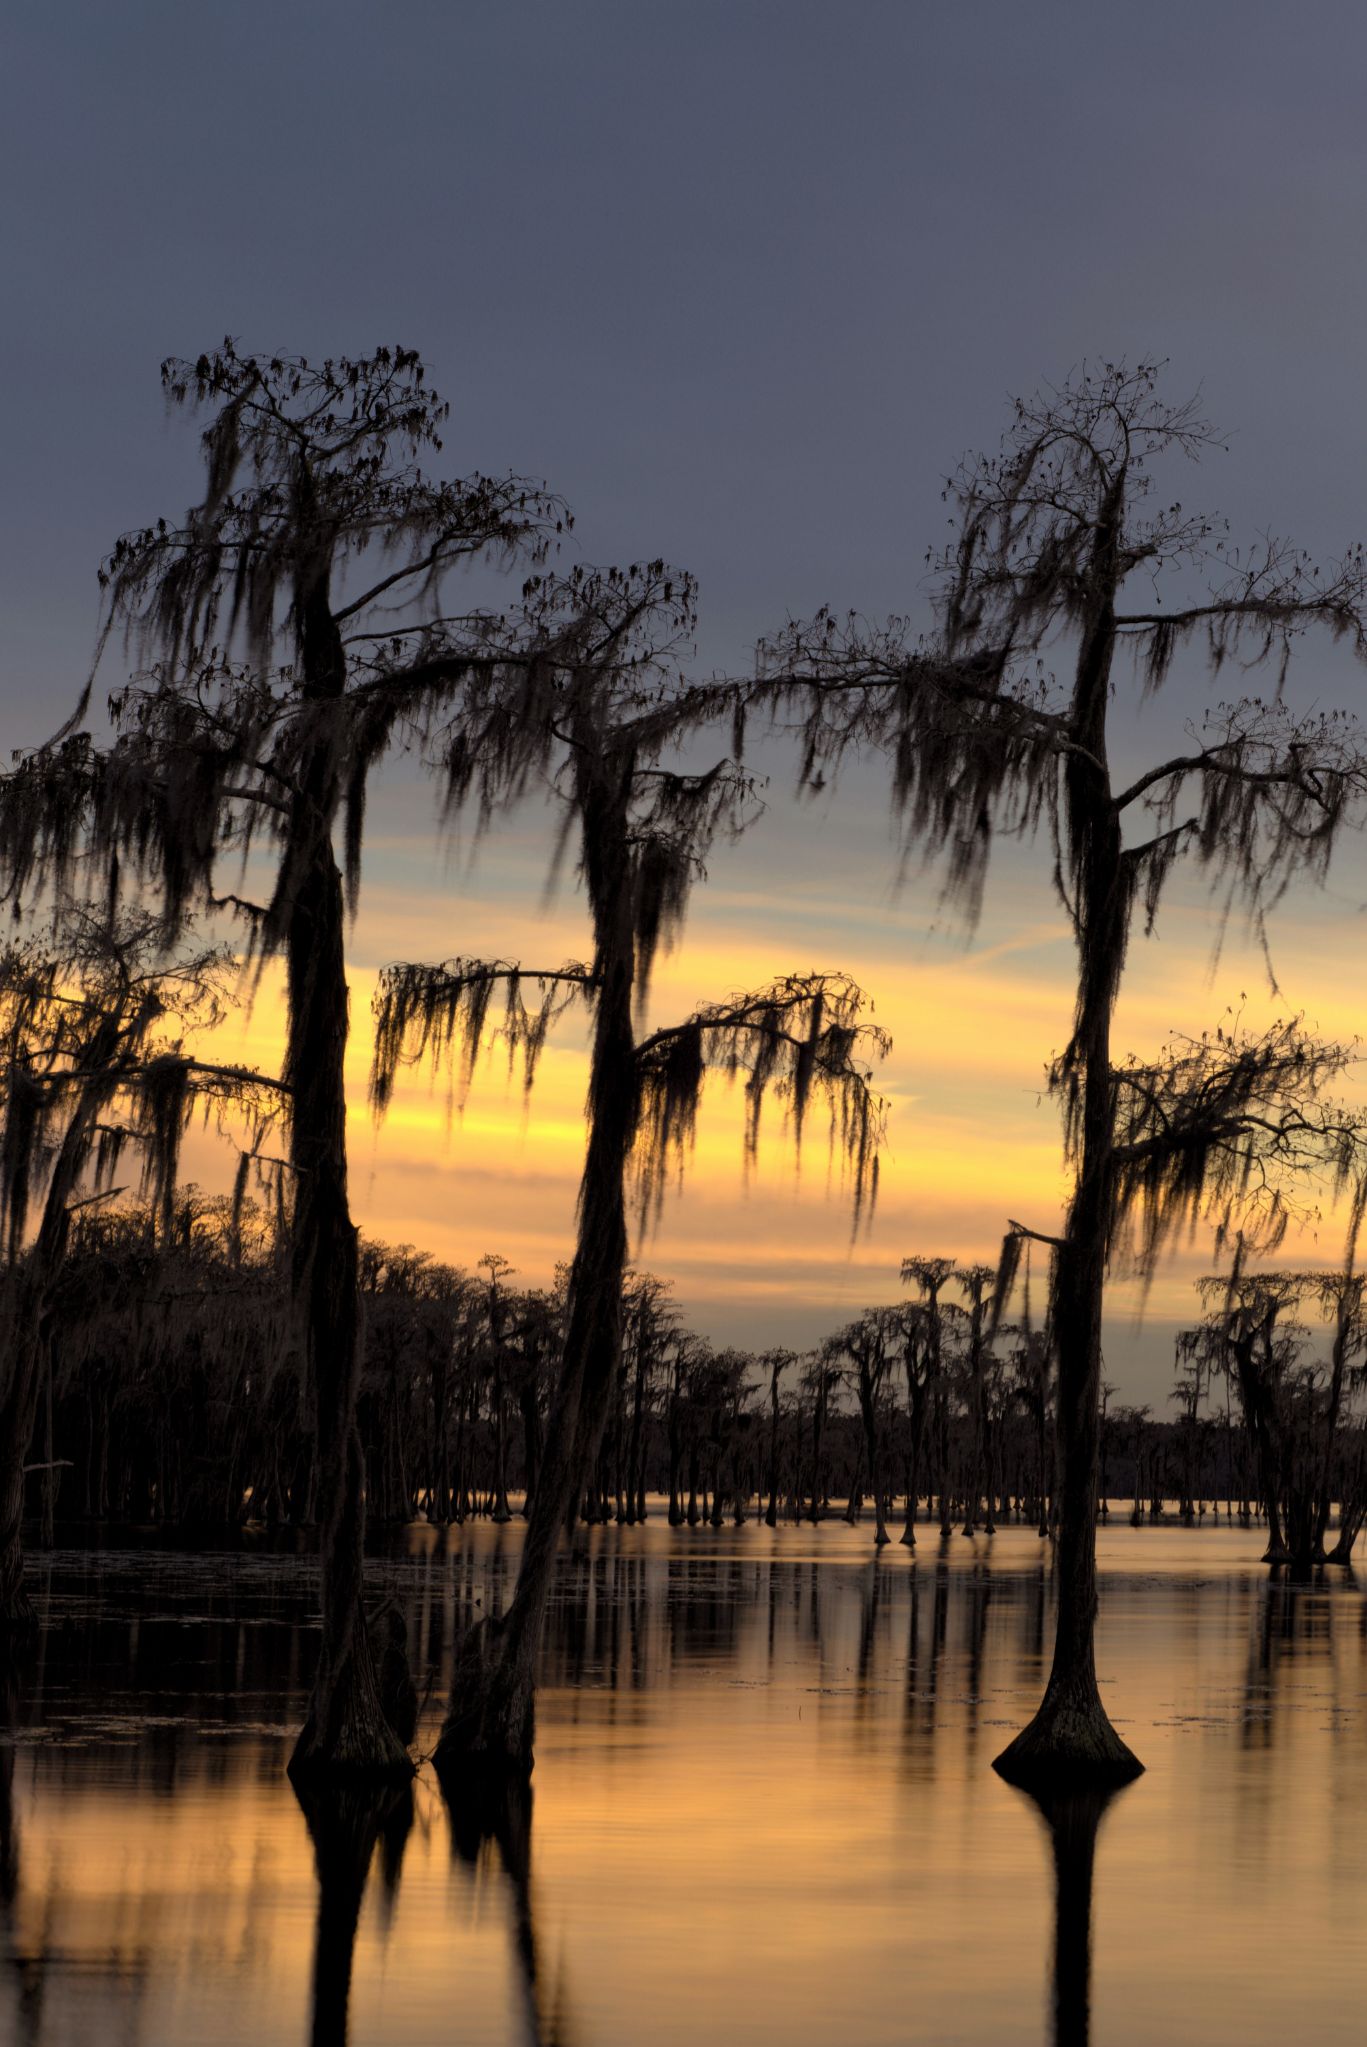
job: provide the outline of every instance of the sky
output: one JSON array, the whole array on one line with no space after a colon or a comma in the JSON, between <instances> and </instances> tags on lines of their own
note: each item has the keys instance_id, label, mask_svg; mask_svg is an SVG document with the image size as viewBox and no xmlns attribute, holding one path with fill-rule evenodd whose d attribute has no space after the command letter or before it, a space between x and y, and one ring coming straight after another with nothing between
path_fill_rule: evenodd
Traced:
<instances>
[{"instance_id":1,"label":"sky","mask_svg":"<svg viewBox=\"0 0 1367 2047\"><path fill-rule=\"evenodd\" d=\"M0 702L9 746L36 742L66 714L88 670L99 612L95 567L119 531L184 507L197 491L195 432L161 406L158 363L234 334L244 347L338 354L393 340L420 349L450 403L450 467L542 476L573 505L583 560L669 558L699 577L698 671L746 669L758 636L819 606L927 617L924 556L945 534L941 482L965 449L995 443L1010 394L1063 378L1083 357L1166 357L1173 393L1198 388L1229 443L1182 492L1228 514L1237 534L1288 533L1330 556L1367 530L1363 373L1366 16L1354 5L1098 8L679 0L483 6L235 0L233 7L14 1L0 26L0 197L7 312L1 325ZM873 1301L895 1300L905 1252L991 1257L1008 1214L1049 1228L1063 1195L1056 1113L1039 1086L1070 1018L1070 946L1041 855L1010 847L996 863L981 926L965 938L917 876L898 886L881 766L864 762L815 807L793 801L791 757L766 748L766 814L742 845L718 856L653 999L658 1018L789 967L846 967L869 989L896 1044L881 1076L893 1110L879 1213L859 1240L812 1144L797 1183L778 1143L744 1185L737 1105L709 1101L687 1187L641 1255L717 1341L808 1343ZM478 849L440 849L424 796L396 775L378 790L353 956L354 1198L365 1227L464 1264L497 1247L535 1284L568 1252L582 1139L583 1037L553 1045L530 1110L491 1068L449 1130L441 1096L408 1086L378 1133L364 1105L369 993L385 959L490 951L558 958L587 950L583 907L570 884L543 905L548 820L534 805ZM1234 934L1212 975L1212 912L1188 887L1132 959L1116 1040L1138 1050L1268 996L1258 959ZM1282 1002L1349 1036L1363 1013L1367 859L1353 845L1322 896L1297 899L1273 930ZM1106 1370L1131 1398L1165 1399L1172 1339L1209 1248L1195 1243L1159 1275L1142 1332L1117 1289ZM1207 702L1210 679L1189 666L1122 739L1139 760ZM1360 685L1339 654L1309 645L1294 684L1297 701L1352 702ZM264 1066L279 1034L278 997L267 984L243 1042ZM1338 1255L1332 1217L1305 1255Z\"/></svg>"}]
</instances>

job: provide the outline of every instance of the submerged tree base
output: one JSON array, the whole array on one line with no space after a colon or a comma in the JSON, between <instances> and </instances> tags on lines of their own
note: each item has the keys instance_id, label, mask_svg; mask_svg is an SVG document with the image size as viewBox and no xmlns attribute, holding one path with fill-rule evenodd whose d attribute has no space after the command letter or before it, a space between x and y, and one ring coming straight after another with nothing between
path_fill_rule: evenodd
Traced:
<instances>
[{"instance_id":1,"label":"submerged tree base","mask_svg":"<svg viewBox=\"0 0 1367 2047\"><path fill-rule=\"evenodd\" d=\"M395 1734L386 1726L356 1734L340 1745L327 1745L319 1740L312 1718L300 1733L286 1771L297 1788L332 1780L339 1783L388 1780L396 1782L411 1779L417 1768Z\"/></svg>"},{"instance_id":2,"label":"submerged tree base","mask_svg":"<svg viewBox=\"0 0 1367 2047\"><path fill-rule=\"evenodd\" d=\"M448 1712L433 1762L445 1778L488 1776L531 1777L535 1723L534 1685L530 1665L507 1637L505 1620L483 1619L467 1633L457 1653Z\"/></svg>"},{"instance_id":3,"label":"submerged tree base","mask_svg":"<svg viewBox=\"0 0 1367 2047\"><path fill-rule=\"evenodd\" d=\"M1036 1716L993 1762L993 1769L1007 1782L1040 1795L1065 1785L1120 1786L1143 1773L1144 1767L1111 1725L1094 1687L1072 1692L1051 1684Z\"/></svg>"},{"instance_id":4,"label":"submerged tree base","mask_svg":"<svg viewBox=\"0 0 1367 2047\"><path fill-rule=\"evenodd\" d=\"M296 1744L287 1770L294 1781L331 1777L341 1779L412 1777L416 1770L405 1746L385 1715L367 1645L363 1636L336 1675L319 1674L307 1719Z\"/></svg>"}]
</instances>

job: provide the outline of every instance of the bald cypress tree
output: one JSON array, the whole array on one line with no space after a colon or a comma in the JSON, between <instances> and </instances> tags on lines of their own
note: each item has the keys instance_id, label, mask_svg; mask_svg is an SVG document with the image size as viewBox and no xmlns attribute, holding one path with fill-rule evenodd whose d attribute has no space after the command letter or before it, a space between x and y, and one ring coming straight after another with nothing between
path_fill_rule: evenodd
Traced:
<instances>
[{"instance_id":1,"label":"bald cypress tree","mask_svg":"<svg viewBox=\"0 0 1367 2047\"><path fill-rule=\"evenodd\" d=\"M1076 940L1077 988L1071 1034L1055 1072L1074 1187L1053 1270L1061 1492L1059 1617L1055 1664L1039 1715L1001 1761L1016 1774L1128 1774L1137 1765L1108 1722L1096 1686L1093 1651L1102 1302L1118 1192L1110 1030L1135 917L1151 930L1170 879L1184 862L1203 870L1223 907L1244 909L1260 934L1268 911L1296 877L1321 875L1367 784L1367 750L1355 726L1331 713L1294 714L1284 693L1298 640L1315 627L1367 654L1367 564L1359 547L1322 572L1301 552L1273 539L1247 553L1232 548L1219 521L1151 498L1154 465L1207 454L1217 442L1195 403L1167 400L1156 365L1085 370L1063 387L1019 403L998 455L968 460L946 488L955 534L942 561L936 638L917 644L901 619L879 628L824 612L762 648L758 700L799 714L808 780L860 743L886 747L908 845L940 852L950 889L969 921L976 917L993 837L1045 827L1053 837L1056 888ZM1144 699L1161 689L1189 650L1216 673L1228 663L1271 669L1272 694L1219 704L1178 748L1126 781L1111 764L1114 705L1127 683ZM1061 684L1049 672L1061 649L1071 669Z\"/></svg>"},{"instance_id":2,"label":"bald cypress tree","mask_svg":"<svg viewBox=\"0 0 1367 2047\"><path fill-rule=\"evenodd\" d=\"M823 1348L823 1356L834 1363L847 1361L858 1406L863 1434L864 1456L875 1513L875 1545L880 1548L892 1541L886 1525L891 1493L886 1481L883 1417L880 1410L883 1391L894 1364L905 1318L899 1308L874 1308L867 1311L857 1320L831 1336Z\"/></svg>"},{"instance_id":3,"label":"bald cypress tree","mask_svg":"<svg viewBox=\"0 0 1367 2047\"><path fill-rule=\"evenodd\" d=\"M419 1058L454 1059L469 1081L493 999L503 994L502 1033L514 1055L521 1051L528 1088L550 1025L567 1003L584 1001L592 1016L586 1147L564 1349L513 1602L501 1620L480 1622L461 1650L439 1758L529 1769L533 1728L533 1667L560 1531L595 1462L620 1368L631 1185L643 1222L657 1215L670 1177L682 1171L708 1069L745 1078L747 1154L757 1153L763 1104L772 1093L783 1098L798 1134L813 1099L825 1097L858 1208L874 1194L882 1111L869 1085L867 1061L885 1042L863 1019L864 995L843 975L802 975L700 1009L680 1024L638 1033L657 950L676 936L707 850L719 833L740 831L753 804L748 782L724 761L698 774L668 766L668 750L716 710L712 692L685 690L673 672L672 653L692 607L689 581L657 563L629 572L580 572L530 592L544 693L560 754L557 783L568 829L576 833L594 940L592 961L536 975L508 961L394 967L381 978L373 1096L383 1112L400 1065ZM530 1008L523 991L533 981L542 993Z\"/></svg>"},{"instance_id":4,"label":"bald cypress tree","mask_svg":"<svg viewBox=\"0 0 1367 2047\"><path fill-rule=\"evenodd\" d=\"M901 1281L917 1288L920 1297L915 1324L909 1330L904 1362L907 1379L911 1451L906 1518L901 1540L906 1546L915 1548L915 1511L920 1453L927 1418L935 1431L932 1449L937 1472L942 1540L949 1535L948 1505L950 1412L944 1338L945 1309L940 1297L955 1272L954 1260L943 1256L913 1255L902 1260Z\"/></svg>"},{"instance_id":5,"label":"bald cypress tree","mask_svg":"<svg viewBox=\"0 0 1367 2047\"><path fill-rule=\"evenodd\" d=\"M1348 1532L1348 1553L1357 1492L1352 1457L1345 1458L1342 1427L1353 1388L1361 1386L1367 1342L1363 1278L1349 1261L1340 1271L1292 1272L1250 1268L1244 1259L1249 1246L1242 1239L1231 1270L1197 1282L1206 1313L1200 1324L1177 1334L1178 1384L1224 1378L1231 1386L1246 1430L1256 1484L1268 1529L1267 1563L1304 1571L1324 1561L1346 1561L1340 1554L1326 1559L1325 1540L1334 1499L1340 1502L1340 1529ZM1312 1354L1312 1332L1301 1316L1307 1306L1328 1320L1329 1356L1322 1362Z\"/></svg>"},{"instance_id":6,"label":"bald cypress tree","mask_svg":"<svg viewBox=\"0 0 1367 2047\"><path fill-rule=\"evenodd\" d=\"M534 755L542 729L515 709L529 678L495 619L446 609L447 579L459 565L536 559L566 518L557 502L520 478L432 481L419 462L439 450L447 410L412 351L383 348L368 357L324 361L245 355L230 341L211 354L162 366L168 399L206 409L204 498L183 518L124 536L105 565L106 636L121 624L151 668L110 700L119 739L105 754L68 729L9 779L0 808L0 843L11 887L63 874L82 850L103 860L112 892L132 879L157 889L168 932L195 905L232 909L246 919L249 955L285 962L293 1294L317 1443L324 1624L311 1708L293 1758L298 1768L407 1769L407 1758L380 1709L361 1612L365 1474L355 1419L359 1332L357 1240L348 1202L343 1065L349 1027L344 914L358 891L369 773L396 739L437 748L447 793L492 805ZM231 853L266 856L271 875L263 903L223 887L219 868Z\"/></svg>"}]
</instances>

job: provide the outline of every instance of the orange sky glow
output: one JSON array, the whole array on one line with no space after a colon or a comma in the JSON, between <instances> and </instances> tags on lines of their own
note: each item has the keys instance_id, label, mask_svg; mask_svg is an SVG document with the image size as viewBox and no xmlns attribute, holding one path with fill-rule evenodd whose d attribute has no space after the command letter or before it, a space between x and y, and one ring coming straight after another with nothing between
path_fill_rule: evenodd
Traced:
<instances>
[{"instance_id":1,"label":"orange sky glow","mask_svg":"<svg viewBox=\"0 0 1367 2047\"><path fill-rule=\"evenodd\" d=\"M719 1080L708 1089L683 1189L668 1197L660 1227L635 1247L637 1262L671 1279L687 1319L719 1343L808 1345L870 1305L898 1299L900 1259L913 1251L994 1260L1008 1216L1047 1231L1057 1227L1066 1193L1057 1109L1041 1092L1046 1063L1067 1036L1073 951L1041 851L1007 845L996 858L981 924L967 940L938 905L933 884L913 877L897 889L884 809L839 796L823 809L802 809L780 792L752 837L713 858L677 951L658 963L649 1009L656 1023L790 969L843 968L861 982L894 1046L877 1077L888 1104L888 1139L876 1212L856 1238L819 1121L809 1133L798 1173L780 1109L770 1111L758 1166L745 1171L739 1094ZM586 1036L582 1017L564 1017L546 1050L530 1102L496 1045L486 1052L464 1108L452 1116L446 1079L405 1073L378 1129L366 1103L375 976L385 960L497 955L548 968L589 951L585 914L571 877L545 902L546 829L534 811L469 857L440 862L410 787L389 785L375 807L366 890L351 941L352 1031L349 1076L353 1203L365 1231L466 1267L492 1249L509 1257L524 1284L543 1285L572 1250L574 1207L583 1151ZM1272 927L1279 995L1270 994L1261 952L1235 927L1212 966L1217 920L1197 886L1174 890L1156 936L1133 943L1115 1039L1116 1051L1152 1052L1171 1030L1197 1034L1237 1007L1251 1026L1293 1010L1324 1034L1351 1039L1367 993L1359 949L1344 942L1356 919L1350 879L1285 905ZM1143 1330L1136 1329L1137 1289L1121 1276L1113 1283L1107 1370L1127 1394L1165 1398L1174 1325L1192 1316L1192 1278L1212 1263L1208 1233L1171 1253L1149 1293ZM269 969L250 1011L228 1021L219 1051L274 1071L284 1050L280 975ZM1295 1231L1280 1260L1325 1265L1342 1256L1342 1219L1325 1205L1319 1225ZM203 1137L189 1152L186 1168L212 1185L226 1168Z\"/></svg>"}]
</instances>

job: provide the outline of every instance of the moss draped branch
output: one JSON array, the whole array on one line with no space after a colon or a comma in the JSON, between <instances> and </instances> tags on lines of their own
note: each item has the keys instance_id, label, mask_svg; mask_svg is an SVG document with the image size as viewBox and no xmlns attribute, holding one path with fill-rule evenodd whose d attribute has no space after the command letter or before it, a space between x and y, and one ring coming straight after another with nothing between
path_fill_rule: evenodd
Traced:
<instances>
[{"instance_id":1,"label":"moss draped branch","mask_svg":"<svg viewBox=\"0 0 1367 2047\"><path fill-rule=\"evenodd\" d=\"M1327 1092L1356 1058L1353 1047L1313 1037L1292 1017L1253 1035L1234 1022L1198 1039L1175 1037L1153 1062L1130 1060L1113 1069L1112 1250L1127 1246L1143 1276L1151 1276L1160 1252L1171 1238L1203 1220L1213 1226L1219 1243L1237 1231L1246 1245L1272 1251L1280 1244L1291 1221L1311 1214L1311 1189L1322 1187L1335 1197L1361 1184L1367 1171L1367 1117ZM1069 1121L1069 1142L1075 1149L1079 1136L1075 1118Z\"/></svg>"},{"instance_id":2,"label":"moss draped branch","mask_svg":"<svg viewBox=\"0 0 1367 2047\"><path fill-rule=\"evenodd\" d=\"M494 1035L507 1047L510 1069L521 1055L524 1092L531 1093L539 1058L552 1025L576 999L590 999L596 982L590 969L573 962L548 972L525 968L511 962L455 959L437 965L391 964L381 971L374 1000L375 1032L369 1095L377 1117L387 1112L400 1069L425 1064L452 1073L462 1105L469 1088L486 1035L490 1009L498 989L503 991L503 1018ZM532 984L540 991L540 1004L530 1008L523 992Z\"/></svg>"},{"instance_id":3,"label":"moss draped branch","mask_svg":"<svg viewBox=\"0 0 1367 2047\"><path fill-rule=\"evenodd\" d=\"M636 1048L638 1098L633 1168L642 1218L657 1213L670 1175L681 1179L684 1161L693 1140L703 1084L708 1073L743 1079L745 1102L744 1154L748 1163L758 1157L762 1110L768 1098L780 1102L799 1151L812 1105L819 1100L827 1107L831 1148L847 1177L856 1227L876 1201L879 1154L886 1128L886 1104L871 1085L872 1064L891 1048L888 1035L868 1019L868 998L848 976L833 973L787 975L760 991L702 1007L681 1024L655 1031Z\"/></svg>"}]
</instances>

